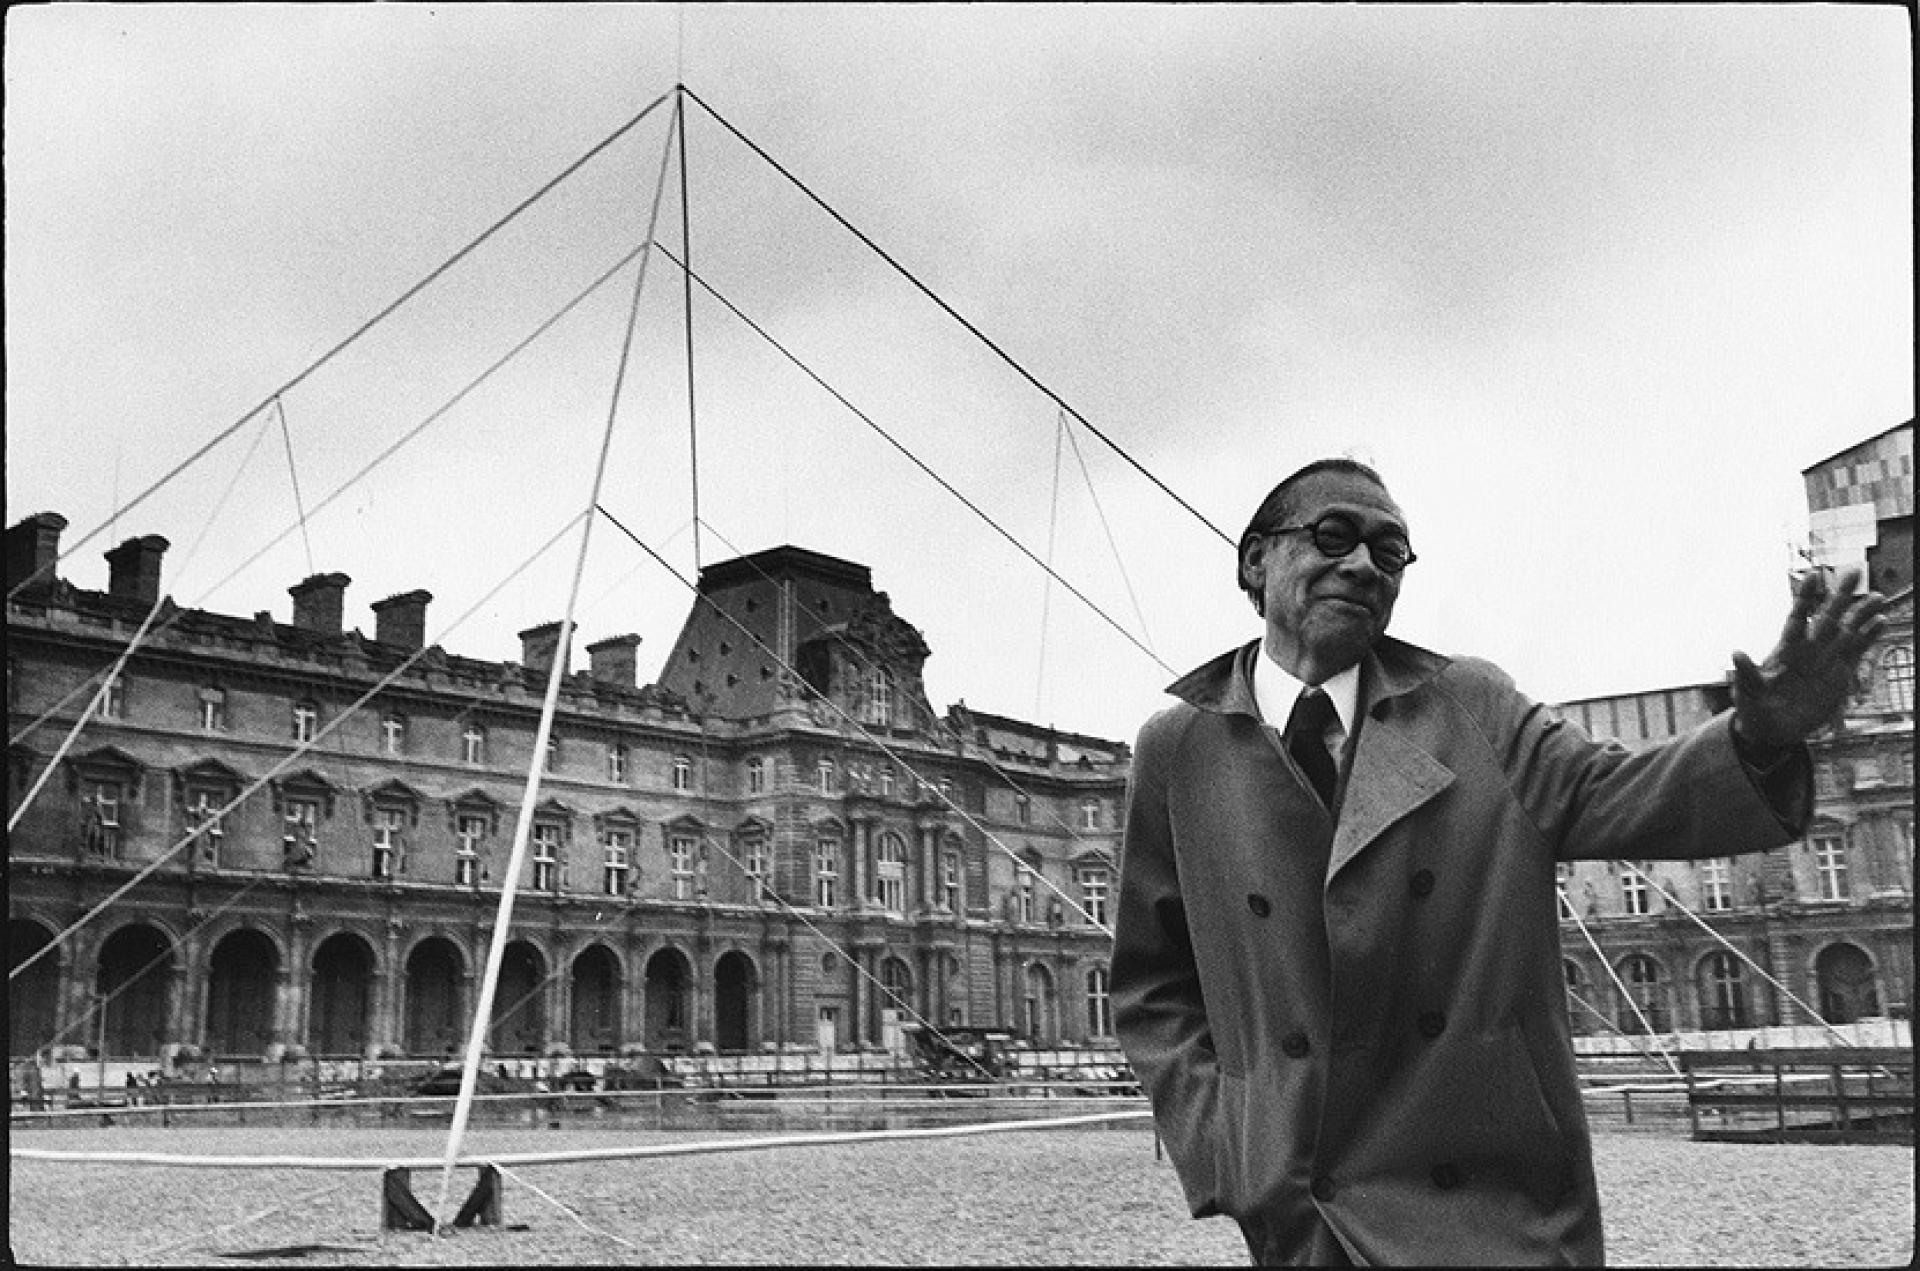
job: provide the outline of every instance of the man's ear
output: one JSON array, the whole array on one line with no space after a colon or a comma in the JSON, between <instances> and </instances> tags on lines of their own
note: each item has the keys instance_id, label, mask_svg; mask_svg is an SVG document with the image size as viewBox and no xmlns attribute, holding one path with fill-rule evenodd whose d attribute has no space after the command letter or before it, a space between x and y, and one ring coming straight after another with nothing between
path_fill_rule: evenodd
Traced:
<instances>
[{"instance_id":1,"label":"man's ear","mask_svg":"<svg viewBox=\"0 0 1920 1271\"><path fill-rule=\"evenodd\" d=\"M1265 556L1271 541L1267 536L1254 536L1246 543L1241 553L1240 568L1240 581L1243 589L1257 593L1263 592Z\"/></svg>"}]
</instances>

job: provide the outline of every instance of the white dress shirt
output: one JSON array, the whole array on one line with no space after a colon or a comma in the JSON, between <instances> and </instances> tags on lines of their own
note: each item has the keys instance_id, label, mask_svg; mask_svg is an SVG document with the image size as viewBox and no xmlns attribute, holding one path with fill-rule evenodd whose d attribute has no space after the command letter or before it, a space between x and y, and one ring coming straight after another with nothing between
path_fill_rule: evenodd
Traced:
<instances>
[{"instance_id":1,"label":"white dress shirt","mask_svg":"<svg viewBox=\"0 0 1920 1271\"><path fill-rule=\"evenodd\" d=\"M1256 703L1264 721L1283 733L1298 696L1308 686L1283 668L1268 655L1263 645L1254 663L1253 686ZM1344 770L1344 744L1351 732L1358 705L1360 666L1356 663L1317 686L1326 693L1335 709L1336 720L1328 725L1324 735L1329 754L1335 758L1336 770Z\"/></svg>"}]
</instances>

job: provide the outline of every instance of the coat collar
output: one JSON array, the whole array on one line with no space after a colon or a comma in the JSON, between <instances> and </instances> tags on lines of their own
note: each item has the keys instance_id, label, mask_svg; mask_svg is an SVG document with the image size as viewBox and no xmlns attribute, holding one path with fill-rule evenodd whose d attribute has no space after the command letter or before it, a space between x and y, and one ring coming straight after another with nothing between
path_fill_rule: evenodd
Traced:
<instances>
[{"instance_id":1,"label":"coat collar","mask_svg":"<svg viewBox=\"0 0 1920 1271\"><path fill-rule=\"evenodd\" d=\"M1239 714L1260 718L1252 686L1253 659L1260 655L1260 641L1256 641L1222 654L1185 675L1167 687L1166 691L1199 709L1222 714ZM1383 637L1368 654L1363 664L1360 705L1363 717L1373 714L1381 703L1419 688L1451 663L1446 657L1390 637Z\"/></svg>"},{"instance_id":2,"label":"coat collar","mask_svg":"<svg viewBox=\"0 0 1920 1271\"><path fill-rule=\"evenodd\" d=\"M1392 638L1382 638L1364 660L1361 688L1361 727L1343 790L1328 869L1329 880L1393 824L1448 787L1455 774L1430 754L1395 715L1381 709L1386 702L1415 692L1451 664L1446 657ZM1260 718L1252 689L1251 662L1260 652L1259 640L1213 659L1172 684L1167 691L1203 711Z\"/></svg>"}]
</instances>

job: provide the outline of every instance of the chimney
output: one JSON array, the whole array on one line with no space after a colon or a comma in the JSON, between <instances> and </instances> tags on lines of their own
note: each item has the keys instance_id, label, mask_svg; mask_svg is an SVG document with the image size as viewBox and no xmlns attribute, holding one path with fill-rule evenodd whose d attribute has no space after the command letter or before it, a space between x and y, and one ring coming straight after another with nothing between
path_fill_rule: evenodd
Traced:
<instances>
[{"instance_id":1,"label":"chimney","mask_svg":"<svg viewBox=\"0 0 1920 1271\"><path fill-rule=\"evenodd\" d=\"M519 635L522 645L522 665L529 670L543 676L549 673L552 667L562 625L561 621L554 621L521 631ZM568 672L570 659L566 652L561 652L561 672L563 676Z\"/></svg>"},{"instance_id":2,"label":"chimney","mask_svg":"<svg viewBox=\"0 0 1920 1271\"><path fill-rule=\"evenodd\" d=\"M342 631L344 593L351 580L347 575L338 572L311 576L288 590L293 599L293 627L327 636L338 636Z\"/></svg>"},{"instance_id":3,"label":"chimney","mask_svg":"<svg viewBox=\"0 0 1920 1271\"><path fill-rule=\"evenodd\" d=\"M104 555L110 565L109 594L118 598L135 600L150 606L159 599L162 556L170 545L167 539L156 534L127 540Z\"/></svg>"},{"instance_id":4,"label":"chimney","mask_svg":"<svg viewBox=\"0 0 1920 1271\"><path fill-rule=\"evenodd\" d=\"M625 688L637 687L637 659L636 652L642 638L638 635L630 633L605 639L588 646L591 678L595 681Z\"/></svg>"},{"instance_id":5,"label":"chimney","mask_svg":"<svg viewBox=\"0 0 1920 1271\"><path fill-rule=\"evenodd\" d=\"M371 606L376 616L376 640L381 643L395 645L411 651L424 648L426 608L433 598L425 589L406 593L394 595Z\"/></svg>"},{"instance_id":6,"label":"chimney","mask_svg":"<svg viewBox=\"0 0 1920 1271\"><path fill-rule=\"evenodd\" d=\"M50 512L42 512L25 518L6 532L6 572L8 591L24 585L33 590L49 589L56 580L55 567L59 553L59 539L68 522L62 515Z\"/></svg>"}]
</instances>

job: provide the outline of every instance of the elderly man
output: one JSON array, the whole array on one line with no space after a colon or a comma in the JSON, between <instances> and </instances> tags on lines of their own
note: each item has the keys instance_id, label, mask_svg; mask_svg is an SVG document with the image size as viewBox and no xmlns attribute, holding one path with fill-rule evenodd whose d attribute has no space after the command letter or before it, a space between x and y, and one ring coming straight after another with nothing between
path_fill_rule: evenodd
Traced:
<instances>
[{"instance_id":1,"label":"elderly man","mask_svg":"<svg viewBox=\"0 0 1920 1271\"><path fill-rule=\"evenodd\" d=\"M1637 753L1595 743L1526 698L1491 664L1433 654L1384 635L1412 552L1405 518L1375 471L1350 459L1316 461L1280 483L1256 512L1238 546L1239 583L1265 621L1264 638L1218 658L1169 686L1178 701L1143 726L1131 778L1111 980L1117 1034L1144 1085L1193 1214L1236 1218L1256 1265L1601 1263L1601 1218L1561 979L1554 868L1560 860L1712 857L1768 849L1800 834L1811 811L1811 764L1802 740L1840 710L1859 657L1880 627L1882 599L1845 574L1829 594L1818 573L1801 580L1781 642L1761 666L1736 653L1733 710L1666 744Z\"/></svg>"}]
</instances>

